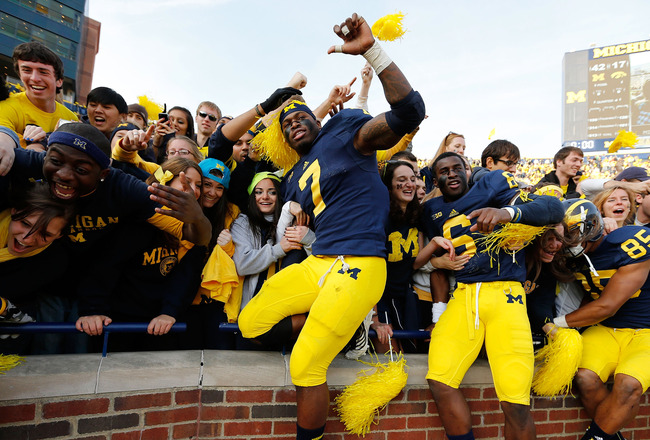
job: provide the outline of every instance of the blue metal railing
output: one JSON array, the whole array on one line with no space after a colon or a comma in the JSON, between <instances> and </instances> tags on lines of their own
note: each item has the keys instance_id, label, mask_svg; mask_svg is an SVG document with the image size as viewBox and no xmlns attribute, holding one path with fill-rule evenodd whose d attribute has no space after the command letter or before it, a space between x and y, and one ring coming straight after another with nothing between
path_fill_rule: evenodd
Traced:
<instances>
[{"instance_id":1,"label":"blue metal railing","mask_svg":"<svg viewBox=\"0 0 650 440\"><path fill-rule=\"evenodd\" d=\"M38 322L23 324L0 324L0 334L25 334L48 333L79 333L74 323L52 322L48 323ZM149 323L113 323L103 327L103 342L102 357L106 357L107 353L108 340L110 333L142 333L147 331ZM170 330L170 332L182 332L186 331L187 327L186 323L175 323Z\"/></svg>"}]
</instances>

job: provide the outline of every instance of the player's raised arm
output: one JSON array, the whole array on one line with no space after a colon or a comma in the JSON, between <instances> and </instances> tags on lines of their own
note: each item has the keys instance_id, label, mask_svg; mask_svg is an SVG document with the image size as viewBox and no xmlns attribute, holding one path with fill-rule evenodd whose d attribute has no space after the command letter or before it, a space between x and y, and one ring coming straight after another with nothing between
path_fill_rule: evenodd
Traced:
<instances>
[{"instance_id":1,"label":"player's raised arm","mask_svg":"<svg viewBox=\"0 0 650 440\"><path fill-rule=\"evenodd\" d=\"M354 141L355 148L363 154L373 154L376 150L389 148L399 141L402 136L414 130L425 117L425 108L424 103L419 93L414 91L405 76L397 66L388 56L374 38L370 28L364 19L355 13L339 25L334 25L334 31L345 43L330 47L328 53L339 52L354 55L363 55L375 71L383 86L386 99L391 106L391 110L377 116L365 124L358 132Z\"/></svg>"}]
</instances>

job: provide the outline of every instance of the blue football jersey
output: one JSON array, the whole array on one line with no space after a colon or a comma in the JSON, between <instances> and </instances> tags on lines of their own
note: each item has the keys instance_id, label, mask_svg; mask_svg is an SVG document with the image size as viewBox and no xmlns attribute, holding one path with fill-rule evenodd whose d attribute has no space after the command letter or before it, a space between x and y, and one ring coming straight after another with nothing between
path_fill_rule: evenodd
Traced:
<instances>
[{"instance_id":1,"label":"blue football jersey","mask_svg":"<svg viewBox=\"0 0 650 440\"><path fill-rule=\"evenodd\" d=\"M512 174L505 171L492 171L480 180L462 197L452 202L445 202L443 197L433 198L423 205L423 217L424 231L430 239L435 236L442 236L452 241L457 255L468 254L473 255L462 270L455 272L456 280L463 283L498 281L525 281L525 268L523 251L516 252L514 258L511 254L504 252L495 253L490 256L476 240L485 236L478 232L470 232L470 227L476 223L476 218L468 220L467 215L475 210L488 207L499 208L514 204L526 199L526 195L521 193Z\"/></svg>"},{"instance_id":2,"label":"blue football jersey","mask_svg":"<svg viewBox=\"0 0 650 440\"><path fill-rule=\"evenodd\" d=\"M650 230L644 227L634 226L624 226L607 235L596 249L588 254L591 261L599 276L594 276L586 265L576 275L577 279L582 282L583 287L594 299L598 298L611 278L620 267L641 262L650 259ZM641 289L634 293L613 316L602 321L603 325L614 328L650 328L650 280L647 278Z\"/></svg>"},{"instance_id":3,"label":"blue football jersey","mask_svg":"<svg viewBox=\"0 0 650 440\"><path fill-rule=\"evenodd\" d=\"M388 217L389 205L388 191L381 181L377 168L376 154L364 156L355 149L353 141L358 130L373 117L361 109L347 109L340 112L328 121L321 130L310 151L292 168L283 181L282 192L284 199L298 202L311 219L317 237L312 247L314 255L386 256L386 238L385 229Z\"/></svg>"}]
</instances>

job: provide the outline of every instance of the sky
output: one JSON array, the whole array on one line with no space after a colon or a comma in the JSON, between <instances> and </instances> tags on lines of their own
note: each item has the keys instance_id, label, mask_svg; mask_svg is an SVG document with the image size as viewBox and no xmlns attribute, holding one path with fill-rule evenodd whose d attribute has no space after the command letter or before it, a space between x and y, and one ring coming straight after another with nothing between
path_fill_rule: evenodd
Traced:
<instances>
[{"instance_id":1,"label":"sky","mask_svg":"<svg viewBox=\"0 0 650 440\"><path fill-rule=\"evenodd\" d=\"M380 0L302 2L279 0L89 0L88 15L101 23L99 50L95 62L93 87L108 86L121 93L129 104L137 101L137 96L146 95L155 102L184 106L194 113L201 100L216 102L224 114L239 115L266 99L276 88L284 86L297 70L309 79L303 95L313 108L323 101L333 86L358 78L352 89L357 92L362 84L359 72L366 61L360 56L326 53L329 46L341 42L331 29L355 11L371 24L386 14L402 12L407 33L401 40L381 43L385 51L402 70L415 90L423 96L428 117L413 141L413 152L420 158L431 158L449 131L465 134L468 157L477 158L489 142L488 135L495 128L493 139L508 139L519 147L523 157L551 157L562 145L562 64L564 53L596 47L650 39L650 1L552 0L533 2L503 0L483 1L456 0L443 2L438 0L393 2ZM375 75L368 100L371 115L389 110L380 82Z\"/></svg>"}]
</instances>

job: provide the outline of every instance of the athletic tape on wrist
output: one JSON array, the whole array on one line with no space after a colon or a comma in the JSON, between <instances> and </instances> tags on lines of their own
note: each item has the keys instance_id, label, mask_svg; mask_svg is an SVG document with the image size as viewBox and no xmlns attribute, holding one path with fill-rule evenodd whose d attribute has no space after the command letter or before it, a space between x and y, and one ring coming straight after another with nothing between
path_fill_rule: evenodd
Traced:
<instances>
[{"instance_id":1,"label":"athletic tape on wrist","mask_svg":"<svg viewBox=\"0 0 650 440\"><path fill-rule=\"evenodd\" d=\"M562 316L555 317L553 321L553 323L559 327L568 328L569 328L569 326L566 320L566 315L560 315Z\"/></svg>"},{"instance_id":2,"label":"athletic tape on wrist","mask_svg":"<svg viewBox=\"0 0 650 440\"><path fill-rule=\"evenodd\" d=\"M374 43L363 55L363 56L369 63L373 68L377 75L378 75L387 67L393 62L384 51L376 39Z\"/></svg>"},{"instance_id":3,"label":"athletic tape on wrist","mask_svg":"<svg viewBox=\"0 0 650 440\"><path fill-rule=\"evenodd\" d=\"M432 312L432 321L433 323L437 323L440 317L447 307L447 303L439 302L435 302L437 303L433 303Z\"/></svg>"}]
</instances>

